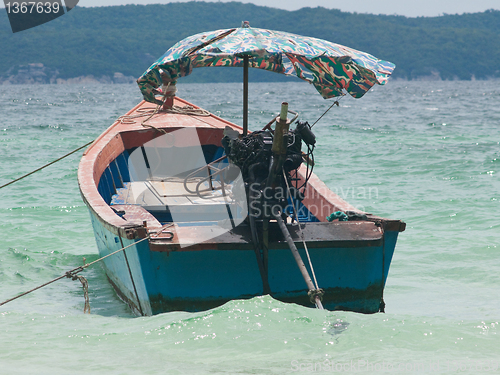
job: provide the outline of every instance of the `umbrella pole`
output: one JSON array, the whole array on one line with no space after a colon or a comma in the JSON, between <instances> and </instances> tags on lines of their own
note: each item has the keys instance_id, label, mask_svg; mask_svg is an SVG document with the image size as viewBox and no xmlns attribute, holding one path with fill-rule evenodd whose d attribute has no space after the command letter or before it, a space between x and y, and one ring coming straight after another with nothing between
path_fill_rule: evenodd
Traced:
<instances>
[{"instance_id":1,"label":"umbrella pole","mask_svg":"<svg viewBox=\"0 0 500 375\"><path fill-rule=\"evenodd\" d=\"M248 76L249 60L249 56L245 55L243 58L244 62L243 83L243 136L246 136L248 132Z\"/></svg>"}]
</instances>

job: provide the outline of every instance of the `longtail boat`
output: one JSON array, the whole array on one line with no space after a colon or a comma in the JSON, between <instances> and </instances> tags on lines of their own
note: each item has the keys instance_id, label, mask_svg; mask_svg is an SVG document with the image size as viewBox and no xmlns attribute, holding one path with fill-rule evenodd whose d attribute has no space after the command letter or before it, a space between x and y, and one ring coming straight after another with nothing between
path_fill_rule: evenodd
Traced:
<instances>
[{"instance_id":1,"label":"longtail boat","mask_svg":"<svg viewBox=\"0 0 500 375\"><path fill-rule=\"evenodd\" d=\"M384 310L383 292L399 232L405 230L405 223L375 216L358 210L335 194L313 173L315 137L311 126L288 110L288 103L283 103L280 114L260 130L248 132L248 67L259 68L297 76L314 84L323 97L330 98L348 93L358 99L375 84L384 84L394 68L393 64L377 59L370 55L328 42L286 33L251 28L245 23L242 28L222 30L198 34L176 44L137 80L145 99L105 131L85 152L79 165L78 178L81 194L89 209L98 249L108 278L120 297L139 315L149 315L178 310L195 311L213 308L233 299L250 298L265 294L282 301L327 309L372 313ZM222 66L244 67L243 127L233 124L175 96L177 79L191 73L193 67Z\"/></svg>"},{"instance_id":2,"label":"longtail boat","mask_svg":"<svg viewBox=\"0 0 500 375\"><path fill-rule=\"evenodd\" d=\"M222 142L229 128L241 134L242 128L212 114L205 116L158 111L147 123L150 127L142 126L144 111L155 111L151 104L143 101L127 114L127 121L119 120L103 133L84 153L78 170L78 180L82 196L91 213L91 219L100 256L106 256L126 246L133 245L103 261L107 276L119 295L139 314L148 315L177 310L194 311L212 308L233 299L249 298L267 293L279 300L312 306L308 288L275 219L268 220L267 248L258 252L261 262L257 261L250 220L243 220L245 205L232 195L231 186L225 186L226 196L222 194L221 179L224 161L212 164L226 154ZM308 176L305 192L286 197L286 205L296 210L283 210L287 220L286 226L303 259L307 259L304 248L306 244L314 269L315 277L323 290L322 301L324 307L331 310L341 309L366 313L378 312L383 306L383 292L398 235L406 226L401 221L384 219L361 212L334 194L304 163L292 173L293 186L302 186ZM165 176L151 172L157 163L183 164L182 171L175 176ZM198 165L185 165L187 155L198 152L203 155L204 171L193 178L192 173L200 169ZM328 222L327 217L336 212L344 213L348 220ZM197 106L175 97L174 106L198 109ZM220 222L229 217L227 208L238 225L233 229ZM264 221L257 218L257 232L262 238ZM164 158L152 160L157 153ZM235 186L234 179L225 184ZM214 238L210 233L221 233ZM213 187L209 189L210 175Z\"/></svg>"}]
</instances>

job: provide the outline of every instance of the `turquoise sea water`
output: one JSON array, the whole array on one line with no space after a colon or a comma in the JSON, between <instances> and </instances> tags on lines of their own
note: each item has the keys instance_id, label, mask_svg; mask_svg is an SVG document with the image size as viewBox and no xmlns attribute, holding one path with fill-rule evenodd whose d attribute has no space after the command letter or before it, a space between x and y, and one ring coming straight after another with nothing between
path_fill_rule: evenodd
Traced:
<instances>
[{"instance_id":1,"label":"turquoise sea water","mask_svg":"<svg viewBox=\"0 0 500 375\"><path fill-rule=\"evenodd\" d=\"M0 307L0 374L273 374L343 372L348 373L422 373L451 374L500 373L500 134L500 91L497 81L465 82L394 82L375 88L359 100L344 98L313 128L318 138L315 173L333 190L356 207L381 216L405 220L408 229L400 234L385 290L386 313L370 315L322 311L284 303L265 297L233 301L213 310L197 313L174 312L150 317L135 317L115 294L99 264L82 272L89 282L91 314L83 314L84 299L80 282L64 279L10 303ZM0 191L0 302L48 281L82 264L98 258L87 209L80 198L77 183L79 153ZM0 86L0 186L94 139L141 99L136 85ZM250 84L250 129L257 130L277 114L283 100L312 124L332 103L321 99L312 86L300 83ZM241 124L241 84L180 84L178 95L222 117Z\"/></svg>"}]
</instances>

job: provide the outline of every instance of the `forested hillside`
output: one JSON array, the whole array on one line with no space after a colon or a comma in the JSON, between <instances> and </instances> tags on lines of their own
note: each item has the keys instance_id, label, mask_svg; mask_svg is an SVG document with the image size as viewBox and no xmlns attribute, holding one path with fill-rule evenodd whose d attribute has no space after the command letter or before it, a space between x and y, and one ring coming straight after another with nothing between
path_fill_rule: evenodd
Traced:
<instances>
[{"instance_id":1,"label":"forested hillside","mask_svg":"<svg viewBox=\"0 0 500 375\"><path fill-rule=\"evenodd\" d=\"M45 83L92 75L102 81L111 82L131 81L139 76L174 43L192 34L204 31L240 26L242 20L248 20L252 26L286 31L325 39L370 53L379 58L393 62L397 67L392 77L404 79L419 79L431 77L438 79L485 79L500 76L500 11L489 11L482 13L411 18L406 17L349 13L321 8L305 8L295 11L289 11L234 2L220 3L191 2L160 5L134 5L87 8L79 7L51 22L13 35L5 12L0 12L0 82L21 83L38 82ZM228 69L201 69L184 81L232 81L241 79L241 72L236 71L228 73ZM259 74L255 79L270 80L281 77L274 74Z\"/></svg>"}]
</instances>

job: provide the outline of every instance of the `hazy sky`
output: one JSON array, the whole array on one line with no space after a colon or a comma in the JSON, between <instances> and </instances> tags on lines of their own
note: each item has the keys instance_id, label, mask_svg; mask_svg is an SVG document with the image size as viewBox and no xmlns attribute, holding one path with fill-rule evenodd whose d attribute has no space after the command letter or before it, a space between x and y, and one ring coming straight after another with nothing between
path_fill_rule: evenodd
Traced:
<instances>
[{"instance_id":1,"label":"hazy sky","mask_svg":"<svg viewBox=\"0 0 500 375\"><path fill-rule=\"evenodd\" d=\"M237 0L241 2L290 10L296 10L307 6L312 7L321 6L327 8L333 8L348 12L368 13L377 14L396 14L410 17L423 16L437 16L445 13L450 14L456 14L482 12L489 9L493 9L500 10L500 0L353 0L351 1L315 0ZM183 1L187 0L168 1L152 0L80 0L78 5L83 6L108 6L112 5L165 3ZM217 2L227 2L231 0L206 0Z\"/></svg>"}]
</instances>

